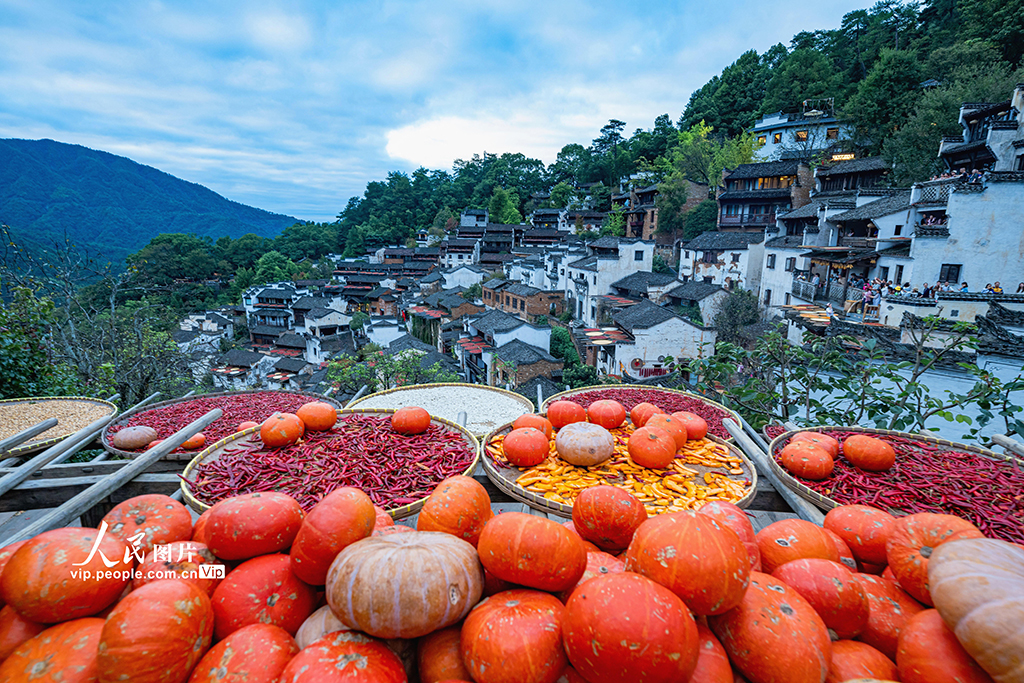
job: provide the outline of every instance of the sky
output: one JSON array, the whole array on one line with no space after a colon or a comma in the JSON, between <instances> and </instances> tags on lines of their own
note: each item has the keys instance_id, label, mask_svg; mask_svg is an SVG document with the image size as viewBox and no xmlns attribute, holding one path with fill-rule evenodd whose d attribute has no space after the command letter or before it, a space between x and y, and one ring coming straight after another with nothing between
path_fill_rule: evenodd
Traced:
<instances>
[{"instance_id":1,"label":"sky","mask_svg":"<svg viewBox=\"0 0 1024 683\"><path fill-rule=\"evenodd\" d=\"M692 92L749 48L762 51L800 31L837 27L844 13L871 4L864 0L815 3L799 0L708 2L618 2L562 0L433 0L425 2L297 0L293 2L45 0L0 0L0 138L52 139L114 153L208 187L234 201L307 220L332 221L350 198L392 170L450 169L454 160L484 153L521 152L550 164L565 143L589 144L609 118L626 121L626 132L650 128L660 113L677 120Z\"/></svg>"}]
</instances>

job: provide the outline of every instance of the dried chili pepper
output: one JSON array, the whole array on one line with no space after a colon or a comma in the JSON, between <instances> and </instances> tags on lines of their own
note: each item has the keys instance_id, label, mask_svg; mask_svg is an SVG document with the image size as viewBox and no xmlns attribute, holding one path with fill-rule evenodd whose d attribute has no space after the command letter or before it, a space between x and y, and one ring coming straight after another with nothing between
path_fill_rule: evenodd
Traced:
<instances>
[{"instance_id":1,"label":"dried chili pepper","mask_svg":"<svg viewBox=\"0 0 1024 683\"><path fill-rule=\"evenodd\" d=\"M707 423L709 432L721 438L730 439L730 435L722 423L723 419L730 417L729 413L701 399L656 389L634 388L614 388L589 390L563 398L587 408L592 403L599 400L616 400L628 411L641 402L647 402L657 406L668 413L683 411L691 412L703 418Z\"/></svg>"}]
</instances>

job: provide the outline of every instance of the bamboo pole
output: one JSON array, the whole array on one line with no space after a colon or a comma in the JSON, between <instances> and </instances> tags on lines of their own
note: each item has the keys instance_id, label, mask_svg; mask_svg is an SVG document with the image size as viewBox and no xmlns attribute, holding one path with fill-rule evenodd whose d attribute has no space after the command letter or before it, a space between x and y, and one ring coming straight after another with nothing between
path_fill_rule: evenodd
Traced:
<instances>
[{"instance_id":1,"label":"bamboo pole","mask_svg":"<svg viewBox=\"0 0 1024 683\"><path fill-rule=\"evenodd\" d=\"M992 438L993 443L1003 447L1005 451L1021 456L1024 456L1024 444L1021 443L1001 434L994 434Z\"/></svg>"},{"instance_id":2,"label":"bamboo pole","mask_svg":"<svg viewBox=\"0 0 1024 683\"><path fill-rule=\"evenodd\" d=\"M89 442L83 442L81 445L62 454L46 465L53 466L61 463L76 453ZM160 396L160 392L154 392L153 394L131 407L127 412L145 405L154 400ZM91 461L101 461L107 459L103 456L109 457L109 453L105 452ZM95 433L99 434L103 427L102 427ZM111 416L110 419L114 419L115 416ZM4 491L0 491L1 496Z\"/></svg>"},{"instance_id":3,"label":"bamboo pole","mask_svg":"<svg viewBox=\"0 0 1024 683\"><path fill-rule=\"evenodd\" d=\"M368 389L368 385L363 385L352 398L345 404L344 409L347 409L365 393Z\"/></svg>"},{"instance_id":4,"label":"bamboo pole","mask_svg":"<svg viewBox=\"0 0 1024 683\"><path fill-rule=\"evenodd\" d=\"M57 418L48 418L20 432L0 441L0 456L1 456L35 436L57 425L58 423Z\"/></svg>"}]
</instances>

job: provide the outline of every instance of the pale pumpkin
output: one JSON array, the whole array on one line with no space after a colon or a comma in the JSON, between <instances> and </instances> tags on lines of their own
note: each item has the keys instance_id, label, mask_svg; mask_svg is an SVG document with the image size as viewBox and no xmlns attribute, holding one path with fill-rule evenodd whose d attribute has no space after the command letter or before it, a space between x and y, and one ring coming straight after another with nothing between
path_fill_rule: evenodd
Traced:
<instances>
[{"instance_id":1,"label":"pale pumpkin","mask_svg":"<svg viewBox=\"0 0 1024 683\"><path fill-rule=\"evenodd\" d=\"M341 631L353 631L349 627L342 623L332 611L329 605L323 605L305 620L295 635L295 639L300 649L304 649L330 634ZM411 676L412 666L416 658L415 641L403 639L391 639L382 641L402 662L407 672Z\"/></svg>"},{"instance_id":2,"label":"pale pumpkin","mask_svg":"<svg viewBox=\"0 0 1024 683\"><path fill-rule=\"evenodd\" d=\"M557 433L555 441L556 450L562 459L574 465L587 467L599 464L609 459L614 452L615 440L611 433L600 425L584 422L577 422L563 426Z\"/></svg>"}]
</instances>

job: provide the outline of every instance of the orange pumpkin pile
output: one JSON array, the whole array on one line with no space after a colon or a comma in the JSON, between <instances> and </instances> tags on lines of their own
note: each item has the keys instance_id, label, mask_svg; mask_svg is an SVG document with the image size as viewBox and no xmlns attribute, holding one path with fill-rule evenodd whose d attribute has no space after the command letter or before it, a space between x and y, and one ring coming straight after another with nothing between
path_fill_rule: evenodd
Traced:
<instances>
[{"instance_id":1,"label":"orange pumpkin pile","mask_svg":"<svg viewBox=\"0 0 1024 683\"><path fill-rule=\"evenodd\" d=\"M896 453L892 446L884 440L862 434L858 434L846 437L841 444L838 440L826 434L812 431L802 431L794 434L786 445L779 451L778 458L781 465L790 473L799 478L816 481L828 478L832 473L841 448L843 456L854 466L866 471L883 472L892 468L896 460Z\"/></svg>"}]
</instances>

